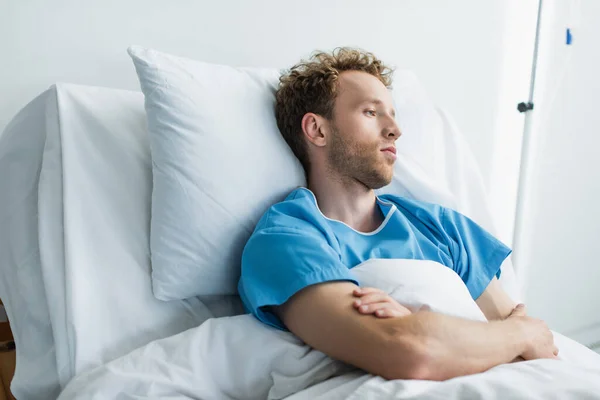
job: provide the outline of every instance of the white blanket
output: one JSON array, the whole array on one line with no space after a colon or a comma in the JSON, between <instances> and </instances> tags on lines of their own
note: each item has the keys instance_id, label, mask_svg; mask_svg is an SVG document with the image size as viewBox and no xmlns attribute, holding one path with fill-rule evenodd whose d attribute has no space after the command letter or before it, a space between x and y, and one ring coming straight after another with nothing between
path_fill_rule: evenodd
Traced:
<instances>
[{"instance_id":1,"label":"white blanket","mask_svg":"<svg viewBox=\"0 0 600 400\"><path fill-rule=\"evenodd\" d=\"M210 319L200 326L171 337L153 342L123 357L76 377L61 394L59 400L80 399L277 399L288 398L292 400L337 399L439 399L478 398L545 399L549 398L600 399L600 356L581 345L559 334L555 334L561 360L539 360L501 365L482 373L439 382L411 380L385 380L338 362L307 346L291 334L267 327L248 315ZM370 260L352 270L364 286L379 287L413 310L426 307L434 311L476 320L485 319L458 276L451 270L435 262L408 260Z\"/></svg>"}]
</instances>

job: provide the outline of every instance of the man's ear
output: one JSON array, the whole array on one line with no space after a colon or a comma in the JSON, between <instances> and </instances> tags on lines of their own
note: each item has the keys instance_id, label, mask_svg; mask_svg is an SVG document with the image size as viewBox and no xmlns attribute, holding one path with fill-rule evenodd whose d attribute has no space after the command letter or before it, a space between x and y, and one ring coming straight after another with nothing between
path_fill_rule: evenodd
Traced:
<instances>
[{"instance_id":1,"label":"man's ear","mask_svg":"<svg viewBox=\"0 0 600 400\"><path fill-rule=\"evenodd\" d=\"M314 113L307 113L303 116L301 125L303 132L305 136L310 142L319 147L325 146L326 142L326 138L328 134L328 124L326 119L319 115Z\"/></svg>"}]
</instances>

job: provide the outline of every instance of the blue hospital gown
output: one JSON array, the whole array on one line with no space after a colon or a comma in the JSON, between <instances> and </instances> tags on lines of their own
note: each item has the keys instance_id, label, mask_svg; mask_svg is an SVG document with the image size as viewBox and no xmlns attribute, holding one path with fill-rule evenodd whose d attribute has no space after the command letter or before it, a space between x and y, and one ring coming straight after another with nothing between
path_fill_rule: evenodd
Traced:
<instances>
[{"instance_id":1,"label":"blue hospital gown","mask_svg":"<svg viewBox=\"0 0 600 400\"><path fill-rule=\"evenodd\" d=\"M348 281L361 285L352 274L352 268L371 258L432 260L451 268L461 277L473 299L477 299L495 276L499 277L501 264L511 252L509 248L467 217L451 209L429 203L391 195L382 195L377 198L377 203L385 217L384 221L377 230L367 233L359 232L342 222L325 217L319 209L314 194L306 188L300 187L289 194L285 200L272 206L261 218L243 251L241 276L238 289L245 308L262 322L282 330L287 330L282 321L267 307L281 305L297 292L310 285L331 281Z\"/></svg>"}]
</instances>

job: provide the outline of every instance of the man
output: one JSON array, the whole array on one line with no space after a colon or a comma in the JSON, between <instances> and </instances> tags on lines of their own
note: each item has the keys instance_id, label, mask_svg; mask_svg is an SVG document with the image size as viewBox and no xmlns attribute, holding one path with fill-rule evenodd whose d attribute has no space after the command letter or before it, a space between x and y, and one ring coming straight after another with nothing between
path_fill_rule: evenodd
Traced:
<instances>
[{"instance_id":1,"label":"man","mask_svg":"<svg viewBox=\"0 0 600 400\"><path fill-rule=\"evenodd\" d=\"M389 195L377 197L373 191L390 183L396 157L395 144L401 133L397 125L390 90L392 71L372 54L348 48L338 48L332 54L316 53L310 60L299 63L281 78L276 97L276 118L281 133L306 170L307 188L297 188L282 202L271 207L259 222L244 250L239 291L246 308L264 323L293 333L309 345L332 357L388 379L417 379L440 380L484 371L494 366L520 359L555 358L557 353L551 332L543 322L526 316L523 304L516 306L501 288L496 278L502 263L510 253L509 249L465 216L440 206ZM425 311L412 313L378 290L360 287L351 269L370 258L424 259L437 261L456 271L490 322L476 322Z\"/></svg>"}]
</instances>

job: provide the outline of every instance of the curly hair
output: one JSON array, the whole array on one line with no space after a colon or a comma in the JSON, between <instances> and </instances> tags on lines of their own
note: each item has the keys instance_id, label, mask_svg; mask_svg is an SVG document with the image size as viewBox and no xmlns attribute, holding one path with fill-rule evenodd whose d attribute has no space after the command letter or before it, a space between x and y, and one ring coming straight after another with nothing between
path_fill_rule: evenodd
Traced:
<instances>
[{"instance_id":1,"label":"curly hair","mask_svg":"<svg viewBox=\"0 0 600 400\"><path fill-rule=\"evenodd\" d=\"M308 178L310 167L307 143L303 137L301 125L302 119L306 113L311 112L322 116L328 120L332 120L334 104L338 90L338 82L340 74L345 71L362 71L377 77L386 87L391 88L393 70L385 65L373 53L346 47L340 47L335 49L330 53L319 51L312 54L309 60L302 60L281 76L276 94L275 114L278 128L287 143L301 163Z\"/></svg>"}]
</instances>

